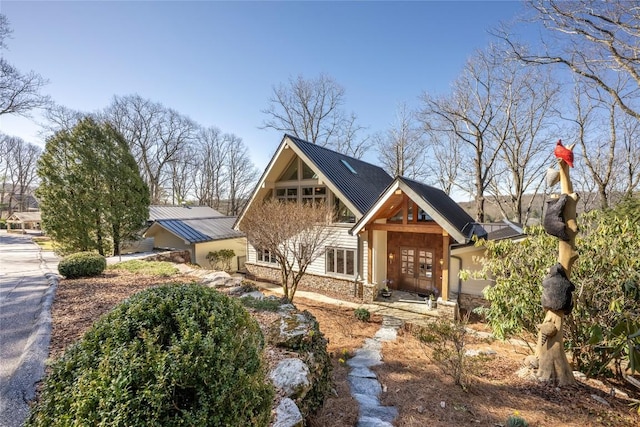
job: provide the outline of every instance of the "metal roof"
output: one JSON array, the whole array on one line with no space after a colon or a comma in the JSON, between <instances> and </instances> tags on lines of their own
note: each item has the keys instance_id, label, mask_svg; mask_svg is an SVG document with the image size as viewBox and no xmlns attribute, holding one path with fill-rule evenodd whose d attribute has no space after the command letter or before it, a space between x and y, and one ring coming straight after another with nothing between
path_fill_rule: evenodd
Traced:
<instances>
[{"instance_id":1,"label":"metal roof","mask_svg":"<svg viewBox=\"0 0 640 427\"><path fill-rule=\"evenodd\" d=\"M380 167L311 143L290 135L284 135L301 150L314 165L322 174L326 176L351 203L362 213L366 212L376 201L378 197L393 179L393 178Z\"/></svg>"},{"instance_id":2,"label":"metal roof","mask_svg":"<svg viewBox=\"0 0 640 427\"><path fill-rule=\"evenodd\" d=\"M213 218L194 219L174 220L170 219L166 220L161 219L154 222L147 232L151 235L153 234L152 229L156 227L161 227L187 242L191 244L242 237L244 237L244 233L232 229L236 217L225 217L221 216Z\"/></svg>"},{"instance_id":3,"label":"metal roof","mask_svg":"<svg viewBox=\"0 0 640 427\"><path fill-rule=\"evenodd\" d=\"M186 205L182 206L166 206L154 205L149 207L149 220L154 221L162 219L193 219L217 217L222 217L223 215L217 211L207 206L190 206Z\"/></svg>"},{"instance_id":4,"label":"metal roof","mask_svg":"<svg viewBox=\"0 0 640 427\"><path fill-rule=\"evenodd\" d=\"M469 238L475 235L480 238L486 238L487 234L483 227L478 223L474 221L464 209L442 190L404 177L398 178L405 183L410 188L423 199L444 218L465 236Z\"/></svg>"}]
</instances>

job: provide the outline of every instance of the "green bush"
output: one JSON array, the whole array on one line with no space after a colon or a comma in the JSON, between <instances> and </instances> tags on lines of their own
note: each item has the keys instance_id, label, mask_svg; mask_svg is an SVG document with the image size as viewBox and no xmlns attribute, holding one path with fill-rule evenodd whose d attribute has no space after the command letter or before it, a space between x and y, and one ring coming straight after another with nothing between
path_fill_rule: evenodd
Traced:
<instances>
[{"instance_id":1,"label":"green bush","mask_svg":"<svg viewBox=\"0 0 640 427\"><path fill-rule=\"evenodd\" d=\"M59 262L58 271L61 275L68 279L73 279L81 277L90 277L100 275L106 268L106 258L94 252L78 252L65 257Z\"/></svg>"},{"instance_id":2,"label":"green bush","mask_svg":"<svg viewBox=\"0 0 640 427\"><path fill-rule=\"evenodd\" d=\"M26 426L84 426L88 425L117 426L268 426L274 390L266 376L261 355L264 340L258 324L238 302L212 289L196 285L173 284L149 289L134 295L96 322L90 330L59 359L53 364L44 384L40 400L32 410Z\"/></svg>"},{"instance_id":3,"label":"green bush","mask_svg":"<svg viewBox=\"0 0 640 427\"><path fill-rule=\"evenodd\" d=\"M363 308L356 308L354 312L355 317L360 321L364 322L368 322L370 319L370 313L367 309Z\"/></svg>"},{"instance_id":4,"label":"green bush","mask_svg":"<svg viewBox=\"0 0 640 427\"><path fill-rule=\"evenodd\" d=\"M508 418L505 426L508 427L528 427L528 423L521 417L517 415L513 415Z\"/></svg>"}]
</instances>

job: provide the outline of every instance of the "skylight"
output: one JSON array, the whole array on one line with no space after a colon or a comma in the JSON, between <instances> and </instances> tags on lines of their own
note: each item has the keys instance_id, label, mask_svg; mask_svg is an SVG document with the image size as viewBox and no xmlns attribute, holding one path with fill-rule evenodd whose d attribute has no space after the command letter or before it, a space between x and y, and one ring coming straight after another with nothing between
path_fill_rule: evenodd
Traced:
<instances>
[{"instance_id":1,"label":"skylight","mask_svg":"<svg viewBox=\"0 0 640 427\"><path fill-rule=\"evenodd\" d=\"M350 172L354 174L358 174L357 173L355 170L346 160L342 159L341 160L341 161Z\"/></svg>"}]
</instances>

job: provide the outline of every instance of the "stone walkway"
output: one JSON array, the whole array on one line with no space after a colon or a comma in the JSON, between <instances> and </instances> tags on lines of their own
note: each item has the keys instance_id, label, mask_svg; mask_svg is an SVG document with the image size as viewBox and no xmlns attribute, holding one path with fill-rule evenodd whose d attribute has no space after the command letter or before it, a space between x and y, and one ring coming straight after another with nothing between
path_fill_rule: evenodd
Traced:
<instances>
[{"instance_id":1,"label":"stone walkway","mask_svg":"<svg viewBox=\"0 0 640 427\"><path fill-rule=\"evenodd\" d=\"M358 427L390 427L399 413L395 407L381 405L379 398L382 388L375 373L369 368L383 363L381 354L382 342L396 341L398 328L402 326L402 320L389 316L383 316L382 328L372 338L366 339L364 345L355 352L355 356L346 362L352 368L348 376L348 380L353 397L359 402L359 412Z\"/></svg>"}]
</instances>

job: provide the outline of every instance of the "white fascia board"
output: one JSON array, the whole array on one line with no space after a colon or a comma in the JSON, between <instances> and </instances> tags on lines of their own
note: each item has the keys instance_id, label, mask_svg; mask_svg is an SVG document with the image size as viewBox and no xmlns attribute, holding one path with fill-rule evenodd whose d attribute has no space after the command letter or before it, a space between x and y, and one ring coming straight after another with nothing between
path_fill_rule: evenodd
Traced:
<instances>
[{"instance_id":1,"label":"white fascia board","mask_svg":"<svg viewBox=\"0 0 640 427\"><path fill-rule=\"evenodd\" d=\"M285 136L282 140L278 148L274 154L256 185L248 203L245 206L241 213L237 218L233 226L233 229L239 231L239 225L243 218L245 213L250 206L254 201L257 195L263 187L265 185L266 179L270 174L275 164L277 159L285 148L290 148L292 142Z\"/></svg>"}]
</instances>

